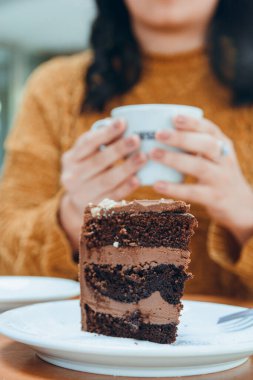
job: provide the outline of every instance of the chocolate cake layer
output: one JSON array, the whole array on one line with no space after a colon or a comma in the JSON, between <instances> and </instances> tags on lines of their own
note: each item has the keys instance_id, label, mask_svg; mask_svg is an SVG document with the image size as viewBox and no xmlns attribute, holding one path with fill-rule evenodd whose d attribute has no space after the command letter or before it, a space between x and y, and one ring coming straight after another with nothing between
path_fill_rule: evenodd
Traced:
<instances>
[{"instance_id":1,"label":"chocolate cake layer","mask_svg":"<svg viewBox=\"0 0 253 380\"><path fill-rule=\"evenodd\" d=\"M119 247L117 248L111 245L99 248L93 248L87 251L83 245L81 249L85 250L86 254L82 256L83 260L82 264L90 264L110 265L115 266L120 263L120 264L129 266L144 265L147 263L156 264L156 265L164 263L165 264L172 264L178 267L183 266L186 270L190 261L190 252L187 250L183 250L175 249L164 247Z\"/></svg>"},{"instance_id":2,"label":"chocolate cake layer","mask_svg":"<svg viewBox=\"0 0 253 380\"><path fill-rule=\"evenodd\" d=\"M144 266L128 267L119 264L115 266L105 265L89 264L84 267L84 274L87 285L95 289L101 294L115 300L126 303L137 302L144 298L150 297L150 295L156 291L160 292L162 298L169 303L176 305L182 296L185 282L191 275L186 274L182 267L177 267L171 264L165 264L155 265L146 263Z\"/></svg>"},{"instance_id":3,"label":"chocolate cake layer","mask_svg":"<svg viewBox=\"0 0 253 380\"><path fill-rule=\"evenodd\" d=\"M111 316L113 315L102 313L98 313L94 311L85 303L85 309L87 320L87 331L114 337L132 338L142 340L148 340L152 342L165 344L168 343L173 343L176 339L177 325L173 323L158 325L160 324L154 324L144 323L140 312L136 311L123 318Z\"/></svg>"},{"instance_id":4,"label":"chocolate cake layer","mask_svg":"<svg viewBox=\"0 0 253 380\"><path fill-rule=\"evenodd\" d=\"M145 323L158 324L177 323L182 307L182 303L175 305L169 304L163 299L158 291L153 293L149 298L143 299L136 303L129 304L114 300L108 297L102 295L97 291L85 285L83 294L81 298L81 305L88 304L92 309L98 313L103 313L110 314L114 317L124 318L126 314L138 311L140 312ZM85 330L87 327L85 314L82 317L82 325Z\"/></svg>"},{"instance_id":5,"label":"chocolate cake layer","mask_svg":"<svg viewBox=\"0 0 253 380\"><path fill-rule=\"evenodd\" d=\"M99 247L116 244L120 247L130 246L157 247L161 246L187 250L190 239L193 233L193 229L196 224L196 219L190 214L173 213L166 211L160 213L156 212L128 213L124 212L111 214L110 217L102 216L98 218L92 218L88 219L82 234L85 239L88 248Z\"/></svg>"}]
</instances>

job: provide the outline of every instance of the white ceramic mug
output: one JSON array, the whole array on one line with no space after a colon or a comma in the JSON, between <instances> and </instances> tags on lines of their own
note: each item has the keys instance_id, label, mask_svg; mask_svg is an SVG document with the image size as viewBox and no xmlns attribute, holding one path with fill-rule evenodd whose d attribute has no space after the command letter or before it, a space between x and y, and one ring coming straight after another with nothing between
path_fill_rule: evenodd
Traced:
<instances>
[{"instance_id":1,"label":"white ceramic mug","mask_svg":"<svg viewBox=\"0 0 253 380\"><path fill-rule=\"evenodd\" d=\"M139 135L141 139L141 151L148 154L154 147L159 147L164 149L178 151L178 149L159 143L155 139L155 133L159 130L170 129L174 128L172 122L172 118L179 114L193 117L199 119L203 117L203 110L199 108L190 106L170 104L145 104L141 105L135 105L123 106L115 108L111 111L111 118L121 118L125 120L128 125L124 136L129 136L135 134ZM151 160L150 159L138 173L138 177L142 185L152 185L155 181L183 182L183 175L175 170ZM107 125L111 122L110 118L99 120L93 124L92 129L96 130Z\"/></svg>"}]
</instances>

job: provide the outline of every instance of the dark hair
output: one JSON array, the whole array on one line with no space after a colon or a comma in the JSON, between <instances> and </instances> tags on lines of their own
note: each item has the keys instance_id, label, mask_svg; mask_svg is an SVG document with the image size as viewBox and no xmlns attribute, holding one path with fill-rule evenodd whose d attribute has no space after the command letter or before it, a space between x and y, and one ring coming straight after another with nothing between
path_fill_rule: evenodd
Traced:
<instances>
[{"instance_id":1,"label":"dark hair","mask_svg":"<svg viewBox=\"0 0 253 380\"><path fill-rule=\"evenodd\" d=\"M86 92L81 109L82 113L85 110L103 111L108 101L128 91L139 80L142 70L141 52L131 27L131 22L129 14L123 0L96 0L98 14L93 24L90 41L94 54L94 59L87 71L85 79L86 85ZM214 15L211 20L207 37L207 49L210 63L217 78L231 89L232 96L234 105L243 105L253 103L253 0L220 0Z\"/></svg>"}]
</instances>

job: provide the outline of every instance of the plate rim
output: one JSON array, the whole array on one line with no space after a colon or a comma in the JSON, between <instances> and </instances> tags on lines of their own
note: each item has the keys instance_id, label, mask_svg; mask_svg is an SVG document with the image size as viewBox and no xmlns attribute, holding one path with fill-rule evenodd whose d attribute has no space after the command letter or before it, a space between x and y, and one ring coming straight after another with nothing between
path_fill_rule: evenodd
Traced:
<instances>
[{"instance_id":1,"label":"plate rim","mask_svg":"<svg viewBox=\"0 0 253 380\"><path fill-rule=\"evenodd\" d=\"M253 351L253 339L251 343L241 343L229 346L228 345L224 351L224 346L218 344L208 347L203 345L195 346L183 346L163 345L152 343L151 344L156 346L139 349L138 344L130 347L111 346L109 352L105 351L103 347L91 347L87 344L86 346L77 342L71 342L71 340L61 341L56 338L51 339L47 337L38 339L37 335L29 335L21 331L16 330L4 323L8 314L13 314L18 312L23 309L28 308L45 307L50 304L63 303L79 303L79 300L65 300L63 301L55 301L39 303L18 308L4 312L0 316L0 333L18 342L26 344L30 346L52 350L59 350L63 352L73 351L78 353L89 354L93 354L107 356L111 356L113 355L119 357L123 355L128 356L163 357L163 358L183 356L186 358L195 357L197 353L201 357L223 355L228 356L238 354L252 355ZM183 300L184 305L190 304L203 303L214 306L214 305L229 306L240 309L244 309L242 307L211 302Z\"/></svg>"},{"instance_id":2,"label":"plate rim","mask_svg":"<svg viewBox=\"0 0 253 380\"><path fill-rule=\"evenodd\" d=\"M49 280L68 283L73 285L73 288L65 292L65 294L57 295L50 293L47 295L43 295L36 297L23 297L10 299L6 298L6 299L0 297L0 308L1 304L8 305L26 303L26 302L33 303L42 303L43 300L48 301L63 300L67 297L74 297L80 295L80 283L77 281L71 279L67 279L59 277L47 276L0 276L0 283L4 279L11 279L13 278L21 280L34 280L43 281L44 279ZM75 285L76 289L73 289Z\"/></svg>"}]
</instances>

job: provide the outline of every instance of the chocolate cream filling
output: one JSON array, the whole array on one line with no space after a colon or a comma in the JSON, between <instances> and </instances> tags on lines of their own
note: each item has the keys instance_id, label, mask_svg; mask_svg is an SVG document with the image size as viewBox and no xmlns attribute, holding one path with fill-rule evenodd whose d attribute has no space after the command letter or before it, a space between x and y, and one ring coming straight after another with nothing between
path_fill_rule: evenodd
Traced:
<instances>
[{"instance_id":1,"label":"chocolate cream filling","mask_svg":"<svg viewBox=\"0 0 253 380\"><path fill-rule=\"evenodd\" d=\"M190 252L186 250L175 249L164 247L115 247L109 244L108 246L86 250L85 247L81 247L82 253L82 264L94 264L115 266L119 264L126 266L142 266L148 263L156 265L161 264L172 264L178 267L183 266L186 270L190 261Z\"/></svg>"},{"instance_id":2,"label":"chocolate cream filling","mask_svg":"<svg viewBox=\"0 0 253 380\"><path fill-rule=\"evenodd\" d=\"M113 300L109 297L103 296L94 290L90 288L85 284L84 285L81 300L81 305L82 309L86 303L94 312L108 314L115 317L125 318L136 311L140 311L144 323L159 324L178 323L178 319L182 308L182 304L173 305L168 303L163 299L158 291L153 293L150 297L143 299L136 303L127 304ZM85 313L83 313L83 318L82 322L84 330L86 328Z\"/></svg>"}]
</instances>

